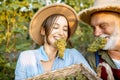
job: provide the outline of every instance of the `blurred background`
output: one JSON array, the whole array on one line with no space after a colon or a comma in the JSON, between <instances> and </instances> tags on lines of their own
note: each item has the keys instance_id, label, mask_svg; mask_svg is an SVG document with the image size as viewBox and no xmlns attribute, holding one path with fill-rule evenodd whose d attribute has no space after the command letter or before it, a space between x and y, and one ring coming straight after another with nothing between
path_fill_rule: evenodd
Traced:
<instances>
[{"instance_id":1,"label":"blurred background","mask_svg":"<svg viewBox=\"0 0 120 80\"><path fill-rule=\"evenodd\" d=\"M29 24L31 19L37 10L44 6L55 3L64 3L69 5L74 8L77 13L80 11L93 5L94 0L0 0L0 80L14 80L14 73L16 65L16 62L18 58L20 52L25 50L38 48L40 46L36 44L30 39L29 32L28 33L29 28ZM75 33L71 39L71 46L77 49L84 55L86 54L86 49L88 45L92 40L93 38L92 33L92 29L86 24L82 22L79 22L79 25ZM68 47L70 47L69 45Z\"/></svg>"}]
</instances>

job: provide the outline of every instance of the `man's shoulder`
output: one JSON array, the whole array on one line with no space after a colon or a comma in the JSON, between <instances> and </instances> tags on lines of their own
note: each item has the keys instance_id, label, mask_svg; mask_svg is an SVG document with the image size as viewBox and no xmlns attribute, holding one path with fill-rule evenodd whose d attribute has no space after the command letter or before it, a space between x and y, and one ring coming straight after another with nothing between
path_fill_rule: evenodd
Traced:
<instances>
[{"instance_id":1,"label":"man's shoulder","mask_svg":"<svg viewBox=\"0 0 120 80\"><path fill-rule=\"evenodd\" d=\"M88 53L90 52L86 53L85 57L87 58L91 58L95 57L95 53Z\"/></svg>"}]
</instances>

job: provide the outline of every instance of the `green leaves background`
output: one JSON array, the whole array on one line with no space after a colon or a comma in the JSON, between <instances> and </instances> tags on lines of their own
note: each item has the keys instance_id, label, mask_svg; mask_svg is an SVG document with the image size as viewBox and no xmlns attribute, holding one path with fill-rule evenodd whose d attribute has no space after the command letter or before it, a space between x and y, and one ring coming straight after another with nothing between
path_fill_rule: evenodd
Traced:
<instances>
[{"instance_id":1,"label":"green leaves background","mask_svg":"<svg viewBox=\"0 0 120 80\"><path fill-rule=\"evenodd\" d=\"M38 45L34 43L31 39L29 35L28 28L29 30L29 24L32 17L37 10L46 5L46 2L44 2L48 0L0 0L0 80L13 80L14 78L14 73L16 62L20 52L24 50L37 48L38 46ZM72 46L79 50L83 53L85 53L87 44L92 40L91 37L92 37L91 32L92 32L91 28L87 25L81 22L80 22L78 27L73 37L71 38ZM53 3L60 1L60 3L65 3L71 6L72 7L78 12L83 9L90 7L93 3L93 0L49 0Z\"/></svg>"}]
</instances>

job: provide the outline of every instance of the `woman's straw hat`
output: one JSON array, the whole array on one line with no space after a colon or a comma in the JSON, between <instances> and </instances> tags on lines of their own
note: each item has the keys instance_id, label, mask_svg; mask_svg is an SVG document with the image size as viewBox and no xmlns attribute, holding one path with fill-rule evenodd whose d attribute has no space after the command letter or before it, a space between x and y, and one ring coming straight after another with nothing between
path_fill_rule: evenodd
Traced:
<instances>
[{"instance_id":1,"label":"woman's straw hat","mask_svg":"<svg viewBox=\"0 0 120 80\"><path fill-rule=\"evenodd\" d=\"M30 23L30 25L29 32L31 37L37 44L41 45L43 43L43 39L41 34L40 33L42 25L42 24L45 20L46 18L54 14L60 14L64 16L68 19L68 22L70 30L70 36L74 33L78 25L78 18L76 13L74 9L71 7L65 4L61 3L60 4L56 3L58 4L52 4L44 7L37 12L33 17Z\"/></svg>"},{"instance_id":2,"label":"woman's straw hat","mask_svg":"<svg viewBox=\"0 0 120 80\"><path fill-rule=\"evenodd\" d=\"M103 11L108 11L113 12L120 13L120 0L95 0L94 5L91 7L87 9L80 11L78 14L79 19L84 22L88 24L90 24L90 17L93 13Z\"/></svg>"}]
</instances>

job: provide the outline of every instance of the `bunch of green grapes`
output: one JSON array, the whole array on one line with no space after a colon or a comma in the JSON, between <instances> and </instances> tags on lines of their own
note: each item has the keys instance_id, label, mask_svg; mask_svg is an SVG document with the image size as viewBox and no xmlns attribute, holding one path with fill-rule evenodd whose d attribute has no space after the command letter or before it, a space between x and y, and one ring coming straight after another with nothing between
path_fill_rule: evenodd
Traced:
<instances>
[{"instance_id":1,"label":"bunch of green grapes","mask_svg":"<svg viewBox=\"0 0 120 80\"><path fill-rule=\"evenodd\" d=\"M87 49L89 52L96 52L98 50L102 49L105 45L107 42L107 40L106 39L102 37L98 37L97 39L96 37L92 44L89 45Z\"/></svg>"},{"instance_id":2,"label":"bunch of green grapes","mask_svg":"<svg viewBox=\"0 0 120 80\"><path fill-rule=\"evenodd\" d=\"M58 50L58 56L61 58L63 58L65 49L66 47L66 40L64 39L60 39L56 41L55 44L57 46Z\"/></svg>"},{"instance_id":3,"label":"bunch of green grapes","mask_svg":"<svg viewBox=\"0 0 120 80\"><path fill-rule=\"evenodd\" d=\"M76 80L88 80L87 77L80 72L79 71L75 77Z\"/></svg>"}]
</instances>

